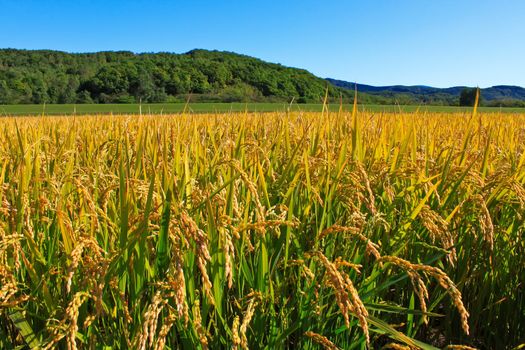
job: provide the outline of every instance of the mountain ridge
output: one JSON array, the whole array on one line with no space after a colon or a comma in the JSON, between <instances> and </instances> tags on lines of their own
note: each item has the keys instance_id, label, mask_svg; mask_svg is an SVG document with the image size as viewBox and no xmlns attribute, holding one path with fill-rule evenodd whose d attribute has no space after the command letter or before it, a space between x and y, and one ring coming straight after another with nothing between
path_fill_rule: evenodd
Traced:
<instances>
[{"instance_id":1,"label":"mountain ridge","mask_svg":"<svg viewBox=\"0 0 525 350\"><path fill-rule=\"evenodd\" d=\"M440 88L422 85L396 85L376 86L364 84L357 84L357 88L358 92L362 92L380 96L388 96L392 94L409 94L416 98L422 99L427 98L437 97L452 101L459 98L462 90L468 88L473 88L466 86L455 86L444 88ZM500 101L525 101L525 88L513 85L497 85L480 89L481 95L488 103ZM325 79L333 85L350 90L354 89L355 84L347 81L330 78Z\"/></svg>"}]
</instances>

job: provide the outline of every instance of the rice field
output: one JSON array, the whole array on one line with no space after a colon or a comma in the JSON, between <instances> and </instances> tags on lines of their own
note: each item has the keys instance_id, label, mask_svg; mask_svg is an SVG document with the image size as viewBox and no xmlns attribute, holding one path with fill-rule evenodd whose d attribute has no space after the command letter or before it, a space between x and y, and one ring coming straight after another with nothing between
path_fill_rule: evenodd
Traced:
<instances>
[{"instance_id":1,"label":"rice field","mask_svg":"<svg viewBox=\"0 0 525 350\"><path fill-rule=\"evenodd\" d=\"M185 111L195 114L204 113L242 113L246 111L251 112L277 112L288 110L296 112L321 112L324 108L323 103L309 103L305 104L287 103L259 103L255 102L241 103L206 103L196 102L194 103L161 103L137 104L50 104L40 105L34 104L0 105L0 116L41 116L74 115L111 114L121 115L126 114L156 114L160 115L179 114ZM399 113L417 112L446 113L464 113L470 111L472 107L424 105L359 105L358 109L378 113ZM512 113L525 114L525 108L503 107L478 107L484 113ZM338 104L327 106L336 113L339 108ZM344 104L345 108L352 109L352 104Z\"/></svg>"},{"instance_id":2,"label":"rice field","mask_svg":"<svg viewBox=\"0 0 525 350\"><path fill-rule=\"evenodd\" d=\"M104 116L8 117L0 119L0 349L85 349L420 349L520 349L525 344L525 114L441 113L437 112L395 113L325 109L321 112L283 112Z\"/></svg>"}]
</instances>

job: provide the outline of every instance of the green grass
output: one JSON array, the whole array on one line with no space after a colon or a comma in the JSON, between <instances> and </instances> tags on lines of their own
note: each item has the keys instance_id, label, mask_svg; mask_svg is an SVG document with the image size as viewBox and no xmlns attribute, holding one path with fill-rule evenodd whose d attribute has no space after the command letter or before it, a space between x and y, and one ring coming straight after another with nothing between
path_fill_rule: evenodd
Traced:
<instances>
[{"instance_id":1,"label":"green grass","mask_svg":"<svg viewBox=\"0 0 525 350\"><path fill-rule=\"evenodd\" d=\"M92 114L139 114L140 109L138 104L55 104L51 105L0 105L0 114L5 116L16 115L36 115L40 114L51 115ZM290 105L286 103L193 103L188 106L188 111L195 113L236 112L247 110L251 112L268 112L281 111L290 108L294 111L301 111L318 112L322 111L322 104L296 104ZM418 111L437 112L467 112L471 109L467 107L445 106L424 106L406 105L402 106L392 105L361 105L360 108L373 112L414 112ZM159 114L180 113L185 109L185 103L165 103L163 104L142 104L142 114ZM525 113L525 108L514 108L480 107L480 112L488 112ZM340 105L334 104L330 106L333 111L337 111ZM351 110L352 106L344 104L345 110Z\"/></svg>"}]
</instances>

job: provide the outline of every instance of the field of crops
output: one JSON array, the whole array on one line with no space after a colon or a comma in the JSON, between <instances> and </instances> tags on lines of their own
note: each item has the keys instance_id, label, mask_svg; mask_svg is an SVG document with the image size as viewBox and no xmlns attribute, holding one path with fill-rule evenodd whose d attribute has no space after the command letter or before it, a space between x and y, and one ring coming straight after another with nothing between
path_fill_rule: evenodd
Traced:
<instances>
[{"instance_id":1,"label":"field of crops","mask_svg":"<svg viewBox=\"0 0 525 350\"><path fill-rule=\"evenodd\" d=\"M448 348L517 349L525 342L525 114L427 113L382 113L355 111L147 115L1 118L0 127L0 348L119 349L207 349L377 349Z\"/></svg>"},{"instance_id":2,"label":"field of crops","mask_svg":"<svg viewBox=\"0 0 525 350\"><path fill-rule=\"evenodd\" d=\"M322 103L293 104L285 103L258 103L254 102L244 103L198 103L169 103L133 104L52 104L40 105L34 104L0 105L0 116L57 115L113 114L172 114L187 111L193 113L210 113L249 112L279 112L287 109L297 112L321 112L324 108ZM471 107L425 105L421 106L415 105L360 105L358 109L376 112L429 112L442 113L447 112L452 113L469 112ZM525 108L500 107L480 107L479 110L485 113L516 113L525 114ZM337 112L340 106L335 104L328 107L333 111ZM352 105L344 105L345 108L352 108Z\"/></svg>"}]
</instances>

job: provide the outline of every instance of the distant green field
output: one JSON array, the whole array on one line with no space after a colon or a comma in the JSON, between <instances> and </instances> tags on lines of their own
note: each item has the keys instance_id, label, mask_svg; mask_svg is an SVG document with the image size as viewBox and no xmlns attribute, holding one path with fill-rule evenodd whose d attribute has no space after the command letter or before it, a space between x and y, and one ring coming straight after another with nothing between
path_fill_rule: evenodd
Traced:
<instances>
[{"instance_id":1,"label":"distant green field","mask_svg":"<svg viewBox=\"0 0 525 350\"><path fill-rule=\"evenodd\" d=\"M142 108L142 114L162 114L179 113L184 110L186 104L180 103L173 103L169 104L143 104L141 109L138 104L80 104L76 105L70 104L38 105L0 105L0 114L4 116L19 115L61 115L84 114L138 114ZM295 111L322 111L322 104L297 104L289 105L285 103L194 103L188 105L187 110L190 113L229 112L237 112L247 110L251 112L267 112L285 110L289 109ZM408 112L422 111L435 112L456 112L469 111L472 109L467 107L443 106L420 106L408 105L404 106L388 105L362 105L358 108L374 112L393 112L397 111ZM510 108L482 107L478 110L482 112L500 112L525 113L525 108ZM339 109L339 105L333 104L329 108L335 112ZM347 110L351 109L350 105L342 106Z\"/></svg>"}]
</instances>

